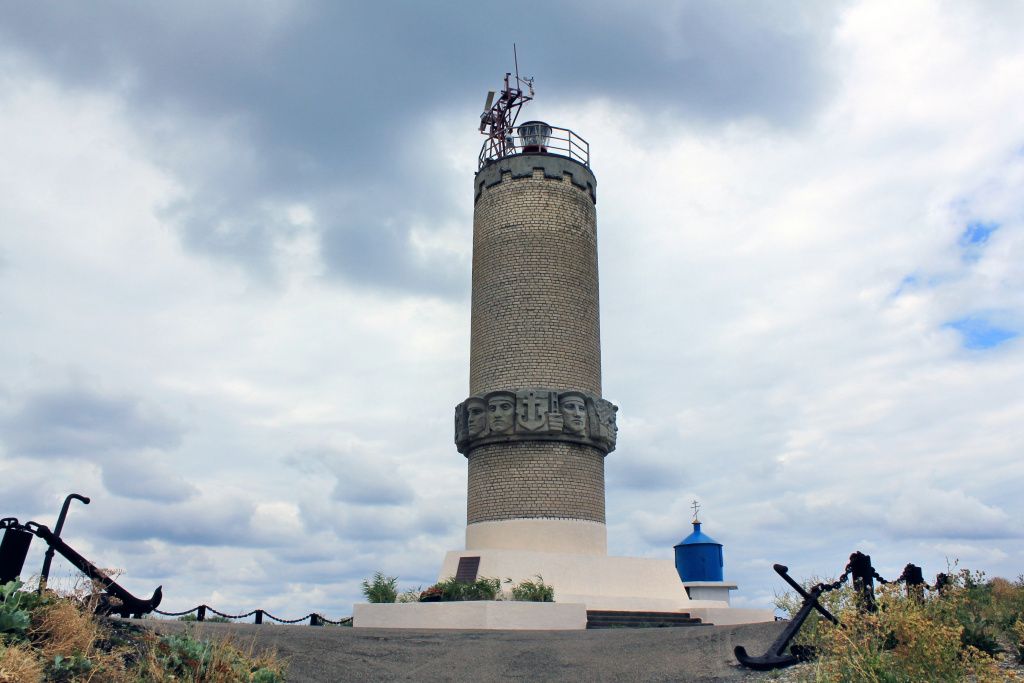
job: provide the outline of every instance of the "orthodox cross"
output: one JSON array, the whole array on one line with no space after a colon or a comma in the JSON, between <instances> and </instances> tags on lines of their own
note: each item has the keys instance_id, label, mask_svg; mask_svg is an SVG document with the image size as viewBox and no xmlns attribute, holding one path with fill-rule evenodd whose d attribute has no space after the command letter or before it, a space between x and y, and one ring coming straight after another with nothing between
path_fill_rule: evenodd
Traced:
<instances>
[{"instance_id":1,"label":"orthodox cross","mask_svg":"<svg viewBox=\"0 0 1024 683\"><path fill-rule=\"evenodd\" d=\"M701 506L697 500L693 500L691 506L693 510L693 519L694 523L699 522L698 514Z\"/></svg>"}]
</instances>

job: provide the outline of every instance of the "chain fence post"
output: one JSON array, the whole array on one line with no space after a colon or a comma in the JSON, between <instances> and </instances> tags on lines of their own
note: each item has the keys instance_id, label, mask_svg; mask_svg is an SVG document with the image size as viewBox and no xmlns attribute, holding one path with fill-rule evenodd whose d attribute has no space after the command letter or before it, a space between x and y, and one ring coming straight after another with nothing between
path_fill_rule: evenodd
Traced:
<instances>
[{"instance_id":1,"label":"chain fence post","mask_svg":"<svg viewBox=\"0 0 1024 683\"><path fill-rule=\"evenodd\" d=\"M856 550L850 557L850 568L854 587L861 599L861 609L868 612L875 612L873 588L873 578L875 573L869 556Z\"/></svg>"},{"instance_id":2,"label":"chain fence post","mask_svg":"<svg viewBox=\"0 0 1024 683\"><path fill-rule=\"evenodd\" d=\"M197 608L197 621L201 622L205 621L206 615L206 605L202 605Z\"/></svg>"}]
</instances>

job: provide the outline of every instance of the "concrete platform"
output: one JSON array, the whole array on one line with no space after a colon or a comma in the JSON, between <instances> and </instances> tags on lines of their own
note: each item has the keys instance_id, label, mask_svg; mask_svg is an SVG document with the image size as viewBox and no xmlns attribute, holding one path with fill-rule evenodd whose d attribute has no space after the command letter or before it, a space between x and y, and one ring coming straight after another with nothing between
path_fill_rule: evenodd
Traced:
<instances>
[{"instance_id":1,"label":"concrete platform","mask_svg":"<svg viewBox=\"0 0 1024 683\"><path fill-rule=\"evenodd\" d=\"M768 681L777 678L774 672L755 672L740 668L733 657L733 646L744 645L750 652L763 653L786 624L781 623L691 628L584 630L580 631L440 631L206 623L202 624L144 619L136 622L163 633L189 631L204 637L231 638L234 643L260 650L270 647L290 662L287 680L308 683L415 681L485 682L490 681L556 682L575 681L619 683L660 682L713 683L731 681Z\"/></svg>"},{"instance_id":2,"label":"concrete platform","mask_svg":"<svg viewBox=\"0 0 1024 683\"><path fill-rule=\"evenodd\" d=\"M511 578L514 584L541 575L546 583L554 587L556 603L583 603L587 609L633 611L686 611L693 604L679 578L672 561L659 559L620 557L590 554L543 552L514 549L477 549L448 552L439 573L439 580L455 575L460 557L481 557L477 577ZM707 607L726 607L728 602L708 602Z\"/></svg>"},{"instance_id":3,"label":"concrete platform","mask_svg":"<svg viewBox=\"0 0 1024 683\"><path fill-rule=\"evenodd\" d=\"M353 627L360 628L413 629L418 628L474 630L581 630L586 628L587 620L586 607L582 604L509 601L462 601L454 602L376 604L358 603L353 606Z\"/></svg>"}]
</instances>

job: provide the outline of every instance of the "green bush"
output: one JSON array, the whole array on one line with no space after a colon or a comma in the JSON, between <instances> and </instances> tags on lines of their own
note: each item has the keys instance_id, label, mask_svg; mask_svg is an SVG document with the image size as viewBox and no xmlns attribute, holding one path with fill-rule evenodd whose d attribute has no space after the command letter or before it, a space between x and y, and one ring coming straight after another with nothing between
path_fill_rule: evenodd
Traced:
<instances>
[{"instance_id":1,"label":"green bush","mask_svg":"<svg viewBox=\"0 0 1024 683\"><path fill-rule=\"evenodd\" d=\"M34 592L21 590L23 584L19 579L0 585L0 635L4 642L17 642L25 639L31 618L31 612L46 602L47 598L40 596Z\"/></svg>"},{"instance_id":2,"label":"green bush","mask_svg":"<svg viewBox=\"0 0 1024 683\"><path fill-rule=\"evenodd\" d=\"M460 601L475 601L498 600L501 592L501 579L491 578L482 577L471 583L457 582L454 577L449 577L426 589L421 595L421 600Z\"/></svg>"},{"instance_id":3,"label":"green bush","mask_svg":"<svg viewBox=\"0 0 1024 683\"><path fill-rule=\"evenodd\" d=\"M364 580L361 585L361 589L368 602L373 603L395 603L398 597L397 588L397 577L388 577L379 571L374 573L372 580Z\"/></svg>"},{"instance_id":4,"label":"green bush","mask_svg":"<svg viewBox=\"0 0 1024 683\"><path fill-rule=\"evenodd\" d=\"M409 589L399 594L397 598L397 602L402 603L414 603L420 601L422 593L422 585L414 589Z\"/></svg>"},{"instance_id":5,"label":"green bush","mask_svg":"<svg viewBox=\"0 0 1024 683\"><path fill-rule=\"evenodd\" d=\"M544 583L542 576L538 574L535 577L537 581L525 580L520 583L513 586L511 590L513 600L518 601L549 602L554 602L554 587Z\"/></svg>"}]
</instances>

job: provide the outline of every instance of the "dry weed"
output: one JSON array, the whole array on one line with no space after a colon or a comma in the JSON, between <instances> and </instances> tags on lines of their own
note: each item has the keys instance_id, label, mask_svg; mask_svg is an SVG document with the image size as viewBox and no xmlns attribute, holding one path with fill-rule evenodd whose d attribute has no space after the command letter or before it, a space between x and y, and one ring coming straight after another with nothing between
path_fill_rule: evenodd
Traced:
<instances>
[{"instance_id":1,"label":"dry weed","mask_svg":"<svg viewBox=\"0 0 1024 683\"><path fill-rule=\"evenodd\" d=\"M92 616L68 600L59 600L43 608L33 615L33 626L30 632L31 637L41 644L42 655L49 659L58 655L69 657L78 654L88 656L91 652L98 635L98 623Z\"/></svg>"},{"instance_id":2,"label":"dry weed","mask_svg":"<svg viewBox=\"0 0 1024 683\"><path fill-rule=\"evenodd\" d=\"M42 680L43 672L43 667L30 646L25 644L4 645L0 642L0 683L37 683Z\"/></svg>"}]
</instances>

